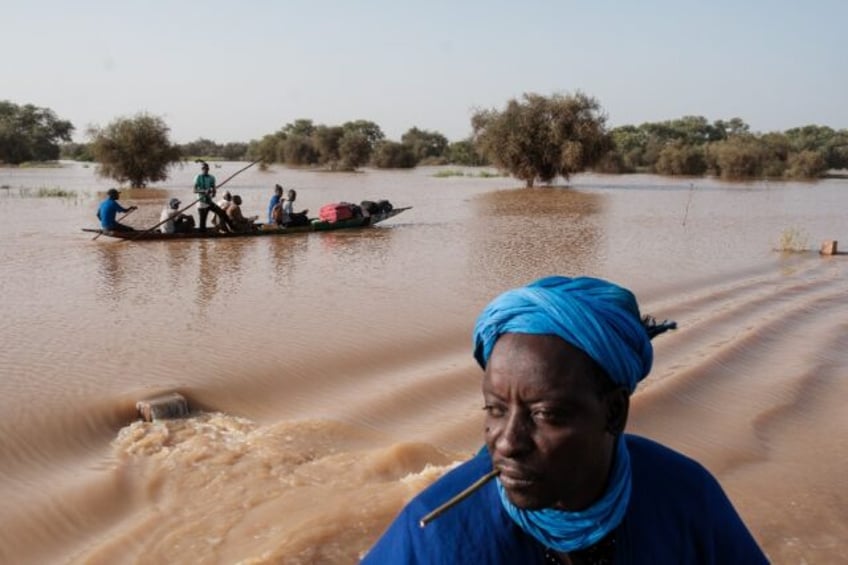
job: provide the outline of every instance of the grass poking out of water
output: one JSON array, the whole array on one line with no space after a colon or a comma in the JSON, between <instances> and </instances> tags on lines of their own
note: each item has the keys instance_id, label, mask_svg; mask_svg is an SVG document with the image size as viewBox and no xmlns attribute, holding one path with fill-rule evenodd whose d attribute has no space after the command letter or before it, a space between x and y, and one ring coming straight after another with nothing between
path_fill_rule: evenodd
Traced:
<instances>
[{"instance_id":1,"label":"grass poking out of water","mask_svg":"<svg viewBox=\"0 0 848 565\"><path fill-rule=\"evenodd\" d=\"M18 164L18 168L22 168L26 169L31 168L61 168L62 164L57 161L29 161Z\"/></svg>"},{"instance_id":2,"label":"grass poking out of water","mask_svg":"<svg viewBox=\"0 0 848 565\"><path fill-rule=\"evenodd\" d=\"M77 192L62 189L58 187L41 187L36 189L28 188L20 188L20 196L23 198L77 198Z\"/></svg>"},{"instance_id":3,"label":"grass poking out of water","mask_svg":"<svg viewBox=\"0 0 848 565\"><path fill-rule=\"evenodd\" d=\"M432 175L437 178L460 177L470 177L489 178L500 177L500 173L489 171L469 172L453 169L442 169Z\"/></svg>"},{"instance_id":4,"label":"grass poking out of water","mask_svg":"<svg viewBox=\"0 0 848 565\"><path fill-rule=\"evenodd\" d=\"M801 252L807 250L809 237L804 231L796 227L791 227L786 229L785 229L781 235L778 247L778 251L787 252Z\"/></svg>"}]
</instances>

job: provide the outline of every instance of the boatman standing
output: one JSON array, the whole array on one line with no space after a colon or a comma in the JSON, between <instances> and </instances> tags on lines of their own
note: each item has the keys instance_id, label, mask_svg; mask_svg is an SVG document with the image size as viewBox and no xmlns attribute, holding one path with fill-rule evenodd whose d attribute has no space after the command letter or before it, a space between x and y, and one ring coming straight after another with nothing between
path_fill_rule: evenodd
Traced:
<instances>
[{"instance_id":1,"label":"boatman standing","mask_svg":"<svg viewBox=\"0 0 848 565\"><path fill-rule=\"evenodd\" d=\"M114 188L110 188L107 192L107 198L100 203L97 213L97 216L101 223L101 227L103 231L136 231L132 227L119 223L116 219L117 212L126 213L136 210L138 206L131 206L127 208L122 207L118 202L119 196L119 191Z\"/></svg>"},{"instance_id":2,"label":"boatman standing","mask_svg":"<svg viewBox=\"0 0 848 565\"><path fill-rule=\"evenodd\" d=\"M216 183L215 177L209 173L209 165L203 161L201 174L196 176L194 186L194 191L198 198L199 228L201 232L205 232L207 217L210 210L218 216L220 225L225 226L228 231L233 231L231 223L225 212L220 207L216 205L213 199L215 195Z\"/></svg>"}]
</instances>

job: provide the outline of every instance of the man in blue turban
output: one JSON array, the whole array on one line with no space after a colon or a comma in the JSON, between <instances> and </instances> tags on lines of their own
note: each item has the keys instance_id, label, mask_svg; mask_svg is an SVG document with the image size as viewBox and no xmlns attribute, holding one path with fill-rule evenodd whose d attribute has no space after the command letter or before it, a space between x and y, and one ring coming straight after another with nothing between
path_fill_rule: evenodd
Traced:
<instances>
[{"instance_id":1,"label":"man in blue turban","mask_svg":"<svg viewBox=\"0 0 848 565\"><path fill-rule=\"evenodd\" d=\"M632 292L609 282L592 278L549 277L500 295L483 310L474 329L474 357L484 370L483 385L486 445L475 457L445 475L410 502L365 557L363 563L525 564L542 563L663 563L763 563L767 560L714 477L700 464L651 440L624 433L631 393L651 369L653 354L650 339L675 325L642 317Z\"/></svg>"}]
</instances>

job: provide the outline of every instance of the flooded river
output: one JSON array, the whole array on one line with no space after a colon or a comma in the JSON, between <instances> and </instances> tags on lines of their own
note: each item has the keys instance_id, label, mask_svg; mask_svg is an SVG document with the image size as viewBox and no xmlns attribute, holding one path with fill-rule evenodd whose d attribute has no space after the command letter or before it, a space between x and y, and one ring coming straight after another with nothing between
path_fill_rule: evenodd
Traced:
<instances>
[{"instance_id":1,"label":"flooded river","mask_svg":"<svg viewBox=\"0 0 848 565\"><path fill-rule=\"evenodd\" d=\"M480 373L471 356L471 331L477 313L493 296L508 288L551 274L607 277L635 291L644 312L678 321L679 330L655 339L655 368L634 397L629 428L695 457L715 473L774 563L831 563L848 561L848 417L843 404L848 395L848 256L819 256L822 240L847 240L848 180L833 179L807 184L771 182L733 184L707 179L578 175L566 187L525 189L507 177L484 178L473 168L463 176L437 177L435 168L343 174L252 167L225 186L243 198L245 214L263 216L275 182L298 191L298 203L315 213L325 202L386 199L411 209L372 229L218 241L122 242L80 231L96 225L95 210L110 184L79 163L52 169L0 169L0 563L352 563L369 547L407 499L482 445ZM121 203L140 206L125 222L138 228L152 227L168 197L190 202L194 166L186 166L152 189L122 192ZM146 424L137 420L135 401L170 390L184 394L194 411L189 419ZM221 182L245 163L221 163L211 169ZM38 196L41 189L62 189L66 197Z\"/></svg>"}]
</instances>

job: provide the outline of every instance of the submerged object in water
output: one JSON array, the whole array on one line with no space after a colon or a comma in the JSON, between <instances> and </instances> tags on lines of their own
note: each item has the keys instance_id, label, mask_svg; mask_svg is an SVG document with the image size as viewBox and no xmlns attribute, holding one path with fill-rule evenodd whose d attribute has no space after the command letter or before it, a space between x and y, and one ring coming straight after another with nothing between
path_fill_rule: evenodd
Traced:
<instances>
[{"instance_id":1,"label":"submerged object in water","mask_svg":"<svg viewBox=\"0 0 848 565\"><path fill-rule=\"evenodd\" d=\"M139 415L145 422L150 422L163 419L171 419L184 417L189 414L189 409L187 399L178 393L174 392L157 396L149 399L138 401L136 405Z\"/></svg>"}]
</instances>

